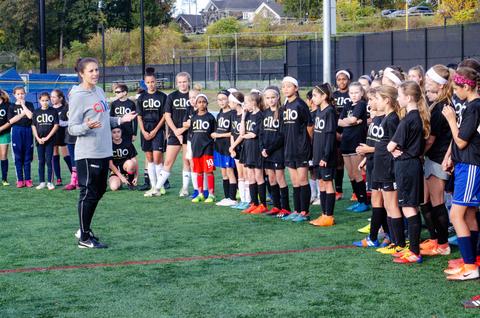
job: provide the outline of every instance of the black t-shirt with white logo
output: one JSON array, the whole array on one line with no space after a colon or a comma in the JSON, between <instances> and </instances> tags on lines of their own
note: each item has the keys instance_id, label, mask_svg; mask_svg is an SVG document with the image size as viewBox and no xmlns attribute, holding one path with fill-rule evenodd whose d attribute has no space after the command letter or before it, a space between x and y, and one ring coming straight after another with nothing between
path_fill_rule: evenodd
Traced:
<instances>
[{"instance_id":1,"label":"black t-shirt with white logo","mask_svg":"<svg viewBox=\"0 0 480 318\"><path fill-rule=\"evenodd\" d=\"M47 137L54 127L54 126L59 124L59 120L58 113L54 108L50 107L44 110L42 109L37 109L33 112L32 121L32 125L36 128L38 137L41 138ZM55 139L50 137L49 142Z\"/></svg>"},{"instance_id":2,"label":"black t-shirt with white logo","mask_svg":"<svg viewBox=\"0 0 480 318\"><path fill-rule=\"evenodd\" d=\"M247 157L253 159L257 158L261 156L259 142L259 137L262 126L263 120L263 114L260 110L255 113L251 112L247 112L245 118L245 133L253 133L257 137L244 140L244 146L243 151L247 151L246 152Z\"/></svg>"},{"instance_id":3,"label":"black t-shirt with white logo","mask_svg":"<svg viewBox=\"0 0 480 318\"><path fill-rule=\"evenodd\" d=\"M277 163L283 163L284 159L284 148L283 150L284 142L284 137L280 129L280 118L281 114L279 110L275 116L275 112L270 109L266 109L263 113L263 119L259 139L259 147L261 151L265 149L269 157L264 158L265 161Z\"/></svg>"},{"instance_id":4,"label":"black t-shirt with white logo","mask_svg":"<svg viewBox=\"0 0 480 318\"><path fill-rule=\"evenodd\" d=\"M112 143L113 153L112 158L113 164L117 167L122 168L124 163L128 160L133 158L137 156L137 152L133 144L130 140L127 140L122 138L122 142L120 144Z\"/></svg>"},{"instance_id":5,"label":"black t-shirt with white logo","mask_svg":"<svg viewBox=\"0 0 480 318\"><path fill-rule=\"evenodd\" d=\"M191 121L192 137L191 141L192 153L194 158L200 157L204 155L213 155L214 145L214 141L211 135L215 130L216 123L215 118L211 113L207 113L202 115L196 113L192 116Z\"/></svg>"},{"instance_id":6,"label":"black t-shirt with white logo","mask_svg":"<svg viewBox=\"0 0 480 318\"><path fill-rule=\"evenodd\" d=\"M120 118L127 114L136 111L136 106L134 102L129 99L122 101L118 99L112 102L110 106L110 117L116 117ZM137 120L133 120L130 122L121 124L120 127L122 131L122 138L125 139L132 136L137 134L137 128L138 124Z\"/></svg>"},{"instance_id":7,"label":"black t-shirt with white logo","mask_svg":"<svg viewBox=\"0 0 480 318\"><path fill-rule=\"evenodd\" d=\"M344 118L354 117L363 121L359 124L353 126L343 127L343 129L341 144L341 149L344 154L354 153L356 148L360 143L364 143L366 141L367 123L367 114L366 107L367 105L365 101L362 100L354 105L350 103L350 104L345 105L340 115L340 119L346 119Z\"/></svg>"},{"instance_id":8,"label":"black t-shirt with white logo","mask_svg":"<svg viewBox=\"0 0 480 318\"><path fill-rule=\"evenodd\" d=\"M13 104L11 104L9 108L8 118L11 119L17 115L23 112L23 109L21 105ZM26 116L23 117L23 118L11 125L14 126L19 126L28 127L32 125L32 120L30 119ZM32 112L34 111L34 106L33 104L29 102L25 102L25 104L26 108Z\"/></svg>"},{"instance_id":9,"label":"black t-shirt with white logo","mask_svg":"<svg viewBox=\"0 0 480 318\"><path fill-rule=\"evenodd\" d=\"M391 112L383 118L376 133L379 140L375 143L375 149L373 157L373 165L372 180L376 182L394 182L393 158L392 154L387 149L388 142L390 142L396 131L400 121L397 112Z\"/></svg>"},{"instance_id":10,"label":"black t-shirt with white logo","mask_svg":"<svg viewBox=\"0 0 480 318\"><path fill-rule=\"evenodd\" d=\"M425 140L423 134L423 124L418 110L412 110L407 113L405 117L401 120L393 137L392 136L392 141L396 143L398 148L403 152L401 156L395 159L398 160L404 160L414 158L418 158L423 155L425 147Z\"/></svg>"},{"instance_id":11,"label":"black t-shirt with white logo","mask_svg":"<svg viewBox=\"0 0 480 318\"><path fill-rule=\"evenodd\" d=\"M321 160L325 161L328 167L334 168L336 165L336 140L337 118L336 112L333 106L329 105L324 110L319 109L315 112L313 140L313 163L316 167Z\"/></svg>"},{"instance_id":12,"label":"black t-shirt with white logo","mask_svg":"<svg viewBox=\"0 0 480 318\"><path fill-rule=\"evenodd\" d=\"M376 143L380 141L383 136L384 132L383 131L383 127L381 126L382 122L385 117L384 115L380 115L382 116L377 116L372 119L372 121L369 126L366 139L366 145L371 147L375 147ZM367 161L372 161L373 164L373 158L374 154L373 153L369 153L367 154L366 155Z\"/></svg>"},{"instance_id":13,"label":"black t-shirt with white logo","mask_svg":"<svg viewBox=\"0 0 480 318\"><path fill-rule=\"evenodd\" d=\"M336 108L337 114L339 117L342 112L344 107L349 106L353 103L352 102L349 96L348 91L344 92L336 91L333 94L333 99L334 97Z\"/></svg>"},{"instance_id":14,"label":"black t-shirt with white logo","mask_svg":"<svg viewBox=\"0 0 480 318\"><path fill-rule=\"evenodd\" d=\"M231 119L232 111L228 111L226 112L220 111L217 116L216 133L221 134L229 133L231 130ZM222 155L228 156L229 154L230 141L230 137L224 137L220 138L215 138L215 151Z\"/></svg>"},{"instance_id":15,"label":"black t-shirt with white logo","mask_svg":"<svg viewBox=\"0 0 480 318\"><path fill-rule=\"evenodd\" d=\"M458 119L462 115L466 107L467 102L464 100L459 99L455 94L452 97L453 106L454 106L457 117Z\"/></svg>"},{"instance_id":16,"label":"black t-shirt with white logo","mask_svg":"<svg viewBox=\"0 0 480 318\"><path fill-rule=\"evenodd\" d=\"M10 104L4 102L0 104L0 127L8 123L9 119L8 115ZM0 130L0 135L2 135L10 133L11 129L10 126L8 129L1 131Z\"/></svg>"},{"instance_id":17,"label":"black t-shirt with white logo","mask_svg":"<svg viewBox=\"0 0 480 318\"><path fill-rule=\"evenodd\" d=\"M307 161L310 159L311 149L311 142L306 128L313 125L313 124L310 112L308 107L302 99L297 98L291 102L286 102L280 118L282 119L281 124L284 137L284 143L285 147L284 149L285 161L289 162L292 161Z\"/></svg>"},{"instance_id":18,"label":"black t-shirt with white logo","mask_svg":"<svg viewBox=\"0 0 480 318\"><path fill-rule=\"evenodd\" d=\"M460 122L458 137L463 140L468 142L468 145L463 149L459 149L455 142L452 143L452 160L457 163L460 162L480 166L480 99L478 98L467 103L463 114L461 124Z\"/></svg>"},{"instance_id":19,"label":"black t-shirt with white logo","mask_svg":"<svg viewBox=\"0 0 480 318\"><path fill-rule=\"evenodd\" d=\"M143 123L149 123L155 125L159 123L163 116L165 111L167 96L164 92L157 91L152 94L144 92L138 97L137 102L137 114L142 117Z\"/></svg>"},{"instance_id":20,"label":"black t-shirt with white logo","mask_svg":"<svg viewBox=\"0 0 480 318\"><path fill-rule=\"evenodd\" d=\"M178 90L169 94L167 100L166 105L165 112L171 114L172 120L177 128L181 128L183 124L183 121L187 112L189 104L189 93L182 93Z\"/></svg>"},{"instance_id":21,"label":"black t-shirt with white logo","mask_svg":"<svg viewBox=\"0 0 480 318\"><path fill-rule=\"evenodd\" d=\"M431 160L437 163L441 164L447 151L451 141L452 137L451 131L448 122L442 114L442 109L448 104L442 102L435 105L431 111L431 117L430 121L431 127L431 135L435 137L435 140L425 155Z\"/></svg>"}]
</instances>

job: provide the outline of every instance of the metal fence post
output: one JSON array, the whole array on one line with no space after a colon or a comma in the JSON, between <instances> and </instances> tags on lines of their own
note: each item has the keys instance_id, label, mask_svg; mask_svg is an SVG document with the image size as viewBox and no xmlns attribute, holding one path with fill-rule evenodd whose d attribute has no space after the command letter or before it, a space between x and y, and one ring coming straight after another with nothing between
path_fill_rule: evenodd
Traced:
<instances>
[{"instance_id":1,"label":"metal fence post","mask_svg":"<svg viewBox=\"0 0 480 318\"><path fill-rule=\"evenodd\" d=\"M391 59L391 65L395 65L394 60L394 35L393 31L390 31L390 43Z\"/></svg>"},{"instance_id":2,"label":"metal fence post","mask_svg":"<svg viewBox=\"0 0 480 318\"><path fill-rule=\"evenodd\" d=\"M309 66L310 64L309 71L309 85L312 86L312 81L313 83L312 77L313 73L312 62L312 41L310 38L309 43Z\"/></svg>"},{"instance_id":3,"label":"metal fence post","mask_svg":"<svg viewBox=\"0 0 480 318\"><path fill-rule=\"evenodd\" d=\"M365 34L362 34L361 38L362 44L362 50L361 48L362 54L362 75L365 74Z\"/></svg>"},{"instance_id":4,"label":"metal fence post","mask_svg":"<svg viewBox=\"0 0 480 318\"><path fill-rule=\"evenodd\" d=\"M194 81L194 57L191 57L191 78L193 84Z\"/></svg>"},{"instance_id":5,"label":"metal fence post","mask_svg":"<svg viewBox=\"0 0 480 318\"><path fill-rule=\"evenodd\" d=\"M205 56L204 59L205 71L204 75L205 81L205 89L207 89L207 56Z\"/></svg>"},{"instance_id":6,"label":"metal fence post","mask_svg":"<svg viewBox=\"0 0 480 318\"><path fill-rule=\"evenodd\" d=\"M425 53L425 62L424 69L427 70L428 70L428 30L426 27L424 30L424 35L425 47L424 45Z\"/></svg>"},{"instance_id":7,"label":"metal fence post","mask_svg":"<svg viewBox=\"0 0 480 318\"><path fill-rule=\"evenodd\" d=\"M461 60L464 60L465 56L464 47L464 24L461 24Z\"/></svg>"}]
</instances>

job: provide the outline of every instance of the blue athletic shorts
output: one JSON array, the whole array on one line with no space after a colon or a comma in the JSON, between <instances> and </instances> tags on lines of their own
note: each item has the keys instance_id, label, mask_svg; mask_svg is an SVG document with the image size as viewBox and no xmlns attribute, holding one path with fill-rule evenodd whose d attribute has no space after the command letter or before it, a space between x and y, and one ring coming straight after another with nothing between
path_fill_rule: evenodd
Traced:
<instances>
[{"instance_id":1,"label":"blue athletic shorts","mask_svg":"<svg viewBox=\"0 0 480 318\"><path fill-rule=\"evenodd\" d=\"M235 168L235 159L228 155L223 155L215 151L214 152L214 166L220 168Z\"/></svg>"},{"instance_id":2,"label":"blue athletic shorts","mask_svg":"<svg viewBox=\"0 0 480 318\"><path fill-rule=\"evenodd\" d=\"M480 166L464 163L456 163L454 171L454 190L452 203L457 205L466 206L470 206L474 207L480 205Z\"/></svg>"}]
</instances>

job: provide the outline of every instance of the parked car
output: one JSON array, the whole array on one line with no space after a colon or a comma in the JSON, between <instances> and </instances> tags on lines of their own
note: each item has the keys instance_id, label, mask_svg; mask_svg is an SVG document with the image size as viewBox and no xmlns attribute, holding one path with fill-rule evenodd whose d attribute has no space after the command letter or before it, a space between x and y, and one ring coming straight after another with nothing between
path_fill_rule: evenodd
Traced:
<instances>
[{"instance_id":1,"label":"parked car","mask_svg":"<svg viewBox=\"0 0 480 318\"><path fill-rule=\"evenodd\" d=\"M382 17L386 17L388 16L395 11L397 10L394 9L386 9L381 11L381 15Z\"/></svg>"},{"instance_id":2,"label":"parked car","mask_svg":"<svg viewBox=\"0 0 480 318\"><path fill-rule=\"evenodd\" d=\"M434 15L434 13L429 7L423 6L415 6L408 9L409 16L410 15Z\"/></svg>"},{"instance_id":3,"label":"parked car","mask_svg":"<svg viewBox=\"0 0 480 318\"><path fill-rule=\"evenodd\" d=\"M395 11L391 13L386 17L391 18L401 17L405 16L405 10L395 10Z\"/></svg>"}]
</instances>

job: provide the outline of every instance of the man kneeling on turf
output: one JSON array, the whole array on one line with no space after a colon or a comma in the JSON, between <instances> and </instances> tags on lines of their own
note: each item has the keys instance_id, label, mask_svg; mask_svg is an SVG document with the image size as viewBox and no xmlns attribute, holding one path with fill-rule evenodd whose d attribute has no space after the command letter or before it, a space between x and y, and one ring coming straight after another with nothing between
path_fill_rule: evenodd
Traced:
<instances>
[{"instance_id":1,"label":"man kneeling on turf","mask_svg":"<svg viewBox=\"0 0 480 318\"><path fill-rule=\"evenodd\" d=\"M109 179L109 185L111 190L114 191L119 190L122 186L122 184L126 184L130 190L135 190L135 186L137 185L138 171L138 163L136 158L137 152L134 146L130 140L122 140L122 131L120 127L112 128L113 156L109 163L109 167L112 173Z\"/></svg>"}]
</instances>

